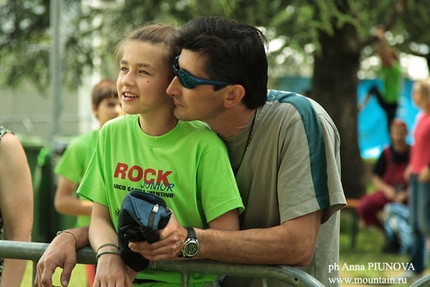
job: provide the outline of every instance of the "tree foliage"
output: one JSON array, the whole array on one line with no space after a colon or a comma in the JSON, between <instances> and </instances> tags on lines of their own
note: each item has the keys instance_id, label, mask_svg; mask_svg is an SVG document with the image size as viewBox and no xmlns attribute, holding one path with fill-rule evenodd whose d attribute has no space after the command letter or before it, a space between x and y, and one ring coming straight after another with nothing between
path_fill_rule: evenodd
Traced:
<instances>
[{"instance_id":1,"label":"tree foliage","mask_svg":"<svg viewBox=\"0 0 430 287\"><path fill-rule=\"evenodd\" d=\"M268 56L272 75L300 73L303 66L313 66L312 96L326 108L339 128L342 140L343 181L347 195L357 197L364 191L364 179L356 174L364 174L361 159L358 151L356 93L358 82L357 74L360 68L360 61L372 53L371 45L375 38L372 33L379 26L385 26L388 42L404 53L414 53L429 59L430 36L426 31L430 21L430 6L423 0L273 0L269 1L257 0L132 0L114 1L65 0L62 15L62 37L64 45L64 86L71 88L79 86L83 76L95 71L104 76L111 75L112 49L119 36L123 36L126 31L140 24L155 21L168 22L179 26L194 17L207 15L234 18L262 28L271 44ZM49 55L52 42L49 23L50 0L6 0L1 4L0 15L1 19L0 52L2 59L0 84L13 87L24 81L31 81L41 89L49 85Z\"/></svg>"},{"instance_id":2,"label":"tree foliage","mask_svg":"<svg viewBox=\"0 0 430 287\"><path fill-rule=\"evenodd\" d=\"M79 85L85 71L92 71L97 67L105 77L109 75L112 47L119 35L123 35L124 31L140 24L155 21L161 21L180 25L197 16L208 15L235 18L263 28L270 41L276 38L283 40L283 47L270 54L270 63L272 68L279 73L294 73L298 68L299 63L290 58L294 55L285 50L300 52L308 56L321 51L321 44L318 37L320 30L332 36L335 32L346 24L353 25L357 31L361 42L355 44L366 45L372 29L378 25L387 23L396 2L392 0L353 0L349 1L331 0L274 0L270 1L254 0L179 0L155 0L141 1L135 0L107 1L63 0L62 21L62 38L64 45L64 81L66 86L73 88ZM2 84L12 88L19 85L21 81L30 81L43 90L49 83L49 55L52 42L50 24L50 0L7 0L1 6L0 14L1 20L0 52L2 57ZM426 44L430 44L430 37L426 31L427 16L430 11L424 0L408 0L402 17L392 27L392 41L403 51L424 56L430 53ZM313 47L306 52L303 47ZM349 48L360 49L363 47L353 47ZM349 46L353 43L343 43Z\"/></svg>"}]
</instances>

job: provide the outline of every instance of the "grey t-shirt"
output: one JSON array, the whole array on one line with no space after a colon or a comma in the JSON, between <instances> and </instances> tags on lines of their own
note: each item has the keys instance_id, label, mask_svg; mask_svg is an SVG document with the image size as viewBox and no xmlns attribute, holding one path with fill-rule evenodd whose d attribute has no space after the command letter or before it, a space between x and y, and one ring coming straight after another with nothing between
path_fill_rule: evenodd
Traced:
<instances>
[{"instance_id":1,"label":"grey t-shirt","mask_svg":"<svg viewBox=\"0 0 430 287\"><path fill-rule=\"evenodd\" d=\"M276 226L286 221L323 209L325 210L313 261L310 265L302 269L316 278L325 286L337 286L329 282L329 277L339 277L338 271L329 271L329 265L337 264L339 252L339 211L346 203L341 181L340 150L340 138L337 128L325 110L316 102L302 96L290 93L269 91L269 101L263 107L258 109L254 125L251 120L246 129L236 136L224 140L227 146L234 171L238 168L236 178L246 210L241 214L241 229L264 228ZM226 278L222 286L261 286L261 279L253 280L242 278ZM251 140L242 161L243 151L251 134ZM288 286L270 281L269 286ZM273 100L280 97L280 101Z\"/></svg>"}]
</instances>

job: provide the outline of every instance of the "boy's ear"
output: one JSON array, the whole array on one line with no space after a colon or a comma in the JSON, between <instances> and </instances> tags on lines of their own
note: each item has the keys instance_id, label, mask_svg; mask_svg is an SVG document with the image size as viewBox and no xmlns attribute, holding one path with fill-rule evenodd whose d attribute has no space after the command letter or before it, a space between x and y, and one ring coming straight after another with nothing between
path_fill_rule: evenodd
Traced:
<instances>
[{"instance_id":1,"label":"boy's ear","mask_svg":"<svg viewBox=\"0 0 430 287\"><path fill-rule=\"evenodd\" d=\"M97 107L94 105L92 105L92 109L93 115L94 115L97 120L98 118L98 107Z\"/></svg>"},{"instance_id":2,"label":"boy's ear","mask_svg":"<svg viewBox=\"0 0 430 287\"><path fill-rule=\"evenodd\" d=\"M234 84L236 85L230 85L226 87L227 89L227 95L224 102L225 102L225 107L229 108L234 106L240 103L245 95L245 90L243 86L238 84Z\"/></svg>"}]
</instances>

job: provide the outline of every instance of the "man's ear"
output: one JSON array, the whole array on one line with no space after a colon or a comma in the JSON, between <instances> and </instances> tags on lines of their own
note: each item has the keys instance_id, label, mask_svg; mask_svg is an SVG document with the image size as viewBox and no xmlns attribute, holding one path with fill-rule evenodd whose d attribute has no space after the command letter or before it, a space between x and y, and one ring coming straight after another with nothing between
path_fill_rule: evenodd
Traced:
<instances>
[{"instance_id":1,"label":"man's ear","mask_svg":"<svg viewBox=\"0 0 430 287\"><path fill-rule=\"evenodd\" d=\"M238 84L233 84L235 85L230 85L226 87L227 89L227 95L224 102L226 108L229 108L234 106L240 103L245 95L245 90L243 86Z\"/></svg>"}]
</instances>

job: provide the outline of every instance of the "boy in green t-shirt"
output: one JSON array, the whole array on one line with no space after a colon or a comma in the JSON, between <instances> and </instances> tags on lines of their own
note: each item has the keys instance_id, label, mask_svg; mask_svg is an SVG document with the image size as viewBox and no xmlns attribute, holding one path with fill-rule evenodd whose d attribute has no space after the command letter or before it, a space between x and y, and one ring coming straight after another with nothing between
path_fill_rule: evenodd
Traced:
<instances>
[{"instance_id":1,"label":"boy in green t-shirt","mask_svg":"<svg viewBox=\"0 0 430 287\"><path fill-rule=\"evenodd\" d=\"M239 230L239 214L244 208L229 160L226 148L219 137L204 124L198 121L178 121L173 112L175 105L166 90L173 77L172 62L177 53L170 43L177 30L171 26L154 24L138 28L117 46L116 54L119 65L119 73L117 81L117 90L126 116L115 119L105 124L100 130L95 151L77 193L94 202L89 231L90 242L97 255L97 269L94 286L130 286L133 280L133 286L180 286L182 281L182 273L153 270L133 270L127 266L126 258L118 256L118 217L124 197L132 190L151 193L161 196L182 225L192 227L231 230ZM188 286L217 286L218 275L190 273ZM185 257L194 257L198 251L198 242L190 228L188 236L195 246L194 253L183 253Z\"/></svg>"}]
</instances>

